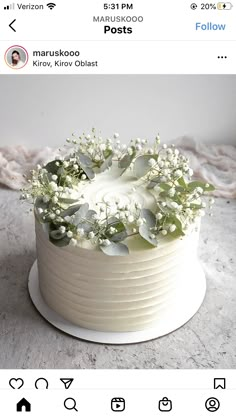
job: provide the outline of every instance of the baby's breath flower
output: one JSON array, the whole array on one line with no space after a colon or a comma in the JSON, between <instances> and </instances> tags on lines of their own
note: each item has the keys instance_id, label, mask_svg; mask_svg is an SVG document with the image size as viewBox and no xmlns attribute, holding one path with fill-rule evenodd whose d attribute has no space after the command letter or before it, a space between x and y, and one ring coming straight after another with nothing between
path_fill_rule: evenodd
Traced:
<instances>
[{"instance_id":1,"label":"baby's breath flower","mask_svg":"<svg viewBox=\"0 0 236 420\"><path fill-rule=\"evenodd\" d=\"M112 226L109 228L109 233L112 234L116 233L117 231L117 229Z\"/></svg>"},{"instance_id":2,"label":"baby's breath flower","mask_svg":"<svg viewBox=\"0 0 236 420\"><path fill-rule=\"evenodd\" d=\"M58 199L55 195L52 199L52 201L55 205L58 201Z\"/></svg>"},{"instance_id":3,"label":"baby's breath flower","mask_svg":"<svg viewBox=\"0 0 236 420\"><path fill-rule=\"evenodd\" d=\"M175 171L174 175L179 178L182 177L183 174L181 170L176 170L178 171Z\"/></svg>"},{"instance_id":4,"label":"baby's breath flower","mask_svg":"<svg viewBox=\"0 0 236 420\"><path fill-rule=\"evenodd\" d=\"M199 216L201 216L201 217L205 215L205 211L201 209L198 211Z\"/></svg>"},{"instance_id":5,"label":"baby's breath flower","mask_svg":"<svg viewBox=\"0 0 236 420\"><path fill-rule=\"evenodd\" d=\"M95 233L92 231L91 230L88 234L88 238L91 239L93 239L95 237Z\"/></svg>"},{"instance_id":6,"label":"baby's breath flower","mask_svg":"<svg viewBox=\"0 0 236 420\"><path fill-rule=\"evenodd\" d=\"M66 222L71 223L72 221L72 217L70 216L65 216L64 219Z\"/></svg>"},{"instance_id":7,"label":"baby's breath flower","mask_svg":"<svg viewBox=\"0 0 236 420\"><path fill-rule=\"evenodd\" d=\"M87 178L88 177L84 174L82 174L81 178L82 180L86 180Z\"/></svg>"},{"instance_id":8,"label":"baby's breath flower","mask_svg":"<svg viewBox=\"0 0 236 420\"><path fill-rule=\"evenodd\" d=\"M54 174L52 176L52 180L55 181L58 179L58 176Z\"/></svg>"},{"instance_id":9,"label":"baby's breath flower","mask_svg":"<svg viewBox=\"0 0 236 420\"><path fill-rule=\"evenodd\" d=\"M175 192L175 188L170 188L168 192L168 194L171 198L172 197L174 196L176 191Z\"/></svg>"},{"instance_id":10,"label":"baby's breath flower","mask_svg":"<svg viewBox=\"0 0 236 420\"><path fill-rule=\"evenodd\" d=\"M82 228L78 228L77 230L77 234L81 237L83 237L85 232L84 233L84 229Z\"/></svg>"},{"instance_id":11,"label":"baby's breath flower","mask_svg":"<svg viewBox=\"0 0 236 420\"><path fill-rule=\"evenodd\" d=\"M100 146L100 150L103 151L107 150L106 149L106 144L102 143Z\"/></svg>"},{"instance_id":12,"label":"baby's breath flower","mask_svg":"<svg viewBox=\"0 0 236 420\"><path fill-rule=\"evenodd\" d=\"M57 184L53 181L52 180L49 184L51 188L53 191L57 191L58 187Z\"/></svg>"},{"instance_id":13,"label":"baby's breath flower","mask_svg":"<svg viewBox=\"0 0 236 420\"><path fill-rule=\"evenodd\" d=\"M197 187L196 190L197 193L202 194L203 193L203 189L201 187Z\"/></svg>"},{"instance_id":14,"label":"baby's breath flower","mask_svg":"<svg viewBox=\"0 0 236 420\"><path fill-rule=\"evenodd\" d=\"M156 219L159 220L160 220L164 217L163 216L161 213L157 213L156 215Z\"/></svg>"},{"instance_id":15,"label":"baby's breath flower","mask_svg":"<svg viewBox=\"0 0 236 420\"><path fill-rule=\"evenodd\" d=\"M115 139L119 138L119 133L114 133L114 137Z\"/></svg>"},{"instance_id":16,"label":"baby's breath flower","mask_svg":"<svg viewBox=\"0 0 236 420\"><path fill-rule=\"evenodd\" d=\"M72 246L76 246L77 244L77 240L74 238L73 237L70 241L70 243Z\"/></svg>"},{"instance_id":17,"label":"baby's breath flower","mask_svg":"<svg viewBox=\"0 0 236 420\"><path fill-rule=\"evenodd\" d=\"M156 164L156 160L152 158L150 160L149 158L148 164L150 167L154 167Z\"/></svg>"},{"instance_id":18,"label":"baby's breath flower","mask_svg":"<svg viewBox=\"0 0 236 420\"><path fill-rule=\"evenodd\" d=\"M178 203L177 203L174 201L173 200L170 204L171 208L176 209L178 209L179 206Z\"/></svg>"},{"instance_id":19,"label":"baby's breath flower","mask_svg":"<svg viewBox=\"0 0 236 420\"><path fill-rule=\"evenodd\" d=\"M103 241L103 245L105 246L109 246L111 244L110 240L106 239L104 240Z\"/></svg>"},{"instance_id":20,"label":"baby's breath flower","mask_svg":"<svg viewBox=\"0 0 236 420\"><path fill-rule=\"evenodd\" d=\"M61 226L60 225L59 230L61 233L65 233L66 231L66 230L65 226Z\"/></svg>"},{"instance_id":21,"label":"baby's breath flower","mask_svg":"<svg viewBox=\"0 0 236 420\"><path fill-rule=\"evenodd\" d=\"M141 226L145 223L144 222L142 218L138 218L137 222L137 226Z\"/></svg>"},{"instance_id":22,"label":"baby's breath flower","mask_svg":"<svg viewBox=\"0 0 236 420\"><path fill-rule=\"evenodd\" d=\"M165 236L166 236L168 232L166 232L168 231L164 229L162 230L161 231L162 235Z\"/></svg>"},{"instance_id":23,"label":"baby's breath flower","mask_svg":"<svg viewBox=\"0 0 236 420\"><path fill-rule=\"evenodd\" d=\"M44 203L48 203L50 201L50 197L48 195L44 195L46 196L43 196L43 201Z\"/></svg>"},{"instance_id":24,"label":"baby's breath flower","mask_svg":"<svg viewBox=\"0 0 236 420\"><path fill-rule=\"evenodd\" d=\"M67 233L67 237L70 238L74 237L73 236L73 232L69 230Z\"/></svg>"},{"instance_id":25,"label":"baby's breath flower","mask_svg":"<svg viewBox=\"0 0 236 420\"><path fill-rule=\"evenodd\" d=\"M174 224L170 225L169 230L171 233L175 232L176 228L176 226L177 225Z\"/></svg>"}]
</instances>

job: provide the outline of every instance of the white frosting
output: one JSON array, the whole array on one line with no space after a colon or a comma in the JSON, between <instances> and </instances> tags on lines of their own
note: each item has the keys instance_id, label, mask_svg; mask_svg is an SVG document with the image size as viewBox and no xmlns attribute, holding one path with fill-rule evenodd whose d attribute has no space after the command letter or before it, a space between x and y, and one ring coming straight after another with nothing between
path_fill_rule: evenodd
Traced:
<instances>
[{"instance_id":1,"label":"white frosting","mask_svg":"<svg viewBox=\"0 0 236 420\"><path fill-rule=\"evenodd\" d=\"M95 249L88 249L89 240L79 247L68 246L63 248L57 247L49 242L48 237L40 224L36 221L36 231L39 279L41 292L46 303L59 314L76 325L93 330L119 332L138 331L150 328L159 320L166 311L177 310L184 304L186 288L191 288L191 270L197 259L198 232L194 229L181 239L173 239L161 238L158 247L153 247L137 235L126 240L131 254L124 257L110 257ZM142 187L133 192L132 178L127 174L122 177L118 177L118 168L111 168L113 169L97 176L95 181L86 184L81 191L85 196L85 201L89 203L90 208L95 208L97 203L108 199L112 201L119 197L121 202L130 206L136 201L141 202L142 206L151 209L155 206L155 200L151 192Z\"/></svg>"},{"instance_id":2,"label":"white frosting","mask_svg":"<svg viewBox=\"0 0 236 420\"><path fill-rule=\"evenodd\" d=\"M152 327L162 315L163 311L169 310L180 303L184 303L185 284L191 282L191 268L196 261L196 251L198 239L198 233L194 231L182 239L169 240L163 239L157 248L153 248L140 239L138 248L136 241L130 241L130 255L123 257L108 257L100 251L71 247L59 248L50 243L46 234L36 221L37 250L40 287L42 295L49 306L66 319L77 325L94 330L107 331L136 331Z\"/></svg>"},{"instance_id":3,"label":"white frosting","mask_svg":"<svg viewBox=\"0 0 236 420\"><path fill-rule=\"evenodd\" d=\"M152 190L148 190L145 185L132 176L128 170L120 176L122 170L117 167L117 162L113 162L112 167L108 170L99 174L97 174L95 180L82 182L79 185L77 189L76 196L84 195L83 201L88 203L90 208L96 210L98 209L97 204L109 202L114 204L118 200L120 204L124 206L126 205L131 209L136 201L138 203L144 208L148 208L153 211L156 207L154 195L156 191Z\"/></svg>"}]
</instances>

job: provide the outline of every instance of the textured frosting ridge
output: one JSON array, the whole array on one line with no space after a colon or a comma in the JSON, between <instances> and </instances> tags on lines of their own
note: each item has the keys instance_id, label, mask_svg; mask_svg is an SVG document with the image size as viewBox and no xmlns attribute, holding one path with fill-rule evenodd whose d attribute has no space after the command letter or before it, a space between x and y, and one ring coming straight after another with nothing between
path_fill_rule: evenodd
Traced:
<instances>
[{"instance_id":1,"label":"textured frosting ridge","mask_svg":"<svg viewBox=\"0 0 236 420\"><path fill-rule=\"evenodd\" d=\"M153 327L166 311L179 309L187 297L187 290L191 289L191 273L197 261L197 249L199 229L194 228L181 239L170 239L162 238L157 248L153 247L139 237L128 238L130 253L127 257L110 257L95 249L68 246L64 248L57 247L50 243L47 235L40 224L36 221L36 237L40 290L45 301L50 307L67 320L79 326L93 330L119 332L138 331Z\"/></svg>"}]
</instances>

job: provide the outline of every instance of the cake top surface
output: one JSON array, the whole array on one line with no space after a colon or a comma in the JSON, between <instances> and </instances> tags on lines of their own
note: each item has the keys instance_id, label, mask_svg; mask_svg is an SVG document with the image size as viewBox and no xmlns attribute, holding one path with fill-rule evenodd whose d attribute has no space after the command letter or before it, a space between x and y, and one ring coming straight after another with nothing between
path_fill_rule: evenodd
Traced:
<instances>
[{"instance_id":1,"label":"cake top surface","mask_svg":"<svg viewBox=\"0 0 236 420\"><path fill-rule=\"evenodd\" d=\"M83 135L78 138L67 139L67 145L54 160L33 170L29 187L22 192L22 199L33 199L34 211L37 220L44 225L50 241L59 247L70 245L83 247L87 249L97 249L111 256L126 256L129 252L129 243L135 249L149 249L161 243L160 238L174 239L184 236L198 221L204 214L206 203L202 195L213 191L214 187L208 183L190 180L193 174L187 158L183 156L175 146L159 145L160 141L158 135L150 147L146 139L132 139L129 145L121 144L117 133L112 138L104 139L93 129L91 134ZM211 205L214 199L210 199Z\"/></svg>"}]
</instances>

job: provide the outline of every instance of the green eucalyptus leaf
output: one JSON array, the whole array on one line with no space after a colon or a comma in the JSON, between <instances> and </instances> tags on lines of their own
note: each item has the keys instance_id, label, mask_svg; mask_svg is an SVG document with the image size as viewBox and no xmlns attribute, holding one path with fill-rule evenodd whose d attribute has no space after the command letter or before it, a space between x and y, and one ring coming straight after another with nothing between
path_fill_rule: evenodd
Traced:
<instances>
[{"instance_id":1,"label":"green eucalyptus leaf","mask_svg":"<svg viewBox=\"0 0 236 420\"><path fill-rule=\"evenodd\" d=\"M53 160L55 161L48 162L44 167L49 173L53 174L57 174L59 169L59 166L56 165L56 162L59 162L60 165L62 165L62 161L60 160Z\"/></svg>"},{"instance_id":2,"label":"green eucalyptus leaf","mask_svg":"<svg viewBox=\"0 0 236 420\"><path fill-rule=\"evenodd\" d=\"M140 178L146 175L152 168L149 164L150 159L156 159L157 157L157 155L147 154L149 155L144 155L137 157L137 158L134 163L134 175L138 178Z\"/></svg>"},{"instance_id":3,"label":"green eucalyptus leaf","mask_svg":"<svg viewBox=\"0 0 236 420\"><path fill-rule=\"evenodd\" d=\"M78 158L79 156L79 161L81 165L81 167L92 167L93 165L93 163L91 159L87 156L79 152L78 154L77 152Z\"/></svg>"},{"instance_id":4,"label":"green eucalyptus leaf","mask_svg":"<svg viewBox=\"0 0 236 420\"><path fill-rule=\"evenodd\" d=\"M134 147L132 146L133 153L131 155L127 153L123 157L119 162L119 168L121 168L125 170L129 167L133 160L136 154L136 151Z\"/></svg>"},{"instance_id":5,"label":"green eucalyptus leaf","mask_svg":"<svg viewBox=\"0 0 236 420\"><path fill-rule=\"evenodd\" d=\"M111 242L111 244L107 246L100 245L100 248L104 254L111 256L125 256L129 254L129 250L127 246L126 245L121 243L117 243Z\"/></svg>"},{"instance_id":6,"label":"green eucalyptus leaf","mask_svg":"<svg viewBox=\"0 0 236 420\"><path fill-rule=\"evenodd\" d=\"M114 242L120 242L127 238L128 235L124 224L118 219L114 217L108 219L108 226L106 231L105 234L108 238ZM114 227L117 231L116 233L112 234L109 231L110 227Z\"/></svg>"},{"instance_id":7,"label":"green eucalyptus leaf","mask_svg":"<svg viewBox=\"0 0 236 420\"><path fill-rule=\"evenodd\" d=\"M185 189L187 188L187 184L186 183L184 177L182 177L178 179L178 181L179 185Z\"/></svg>"},{"instance_id":8,"label":"green eucalyptus leaf","mask_svg":"<svg viewBox=\"0 0 236 420\"><path fill-rule=\"evenodd\" d=\"M49 237L54 240L59 240L65 237L66 235L66 233L62 233L60 230L53 230L49 232Z\"/></svg>"},{"instance_id":9,"label":"green eucalyptus leaf","mask_svg":"<svg viewBox=\"0 0 236 420\"><path fill-rule=\"evenodd\" d=\"M190 208L195 210L202 209L202 205L201 204L191 203L190 206Z\"/></svg>"},{"instance_id":10,"label":"green eucalyptus leaf","mask_svg":"<svg viewBox=\"0 0 236 420\"><path fill-rule=\"evenodd\" d=\"M101 165L100 167L100 171L102 172L106 170L107 169L112 166L112 156L113 158L112 151L111 153L104 161Z\"/></svg>"},{"instance_id":11,"label":"green eucalyptus leaf","mask_svg":"<svg viewBox=\"0 0 236 420\"><path fill-rule=\"evenodd\" d=\"M186 234L183 231L181 220L176 216L173 214L166 218L166 224L174 224L176 226L176 230L173 232L168 232L168 234L175 238L180 237L178 236L183 236Z\"/></svg>"},{"instance_id":12,"label":"green eucalyptus leaf","mask_svg":"<svg viewBox=\"0 0 236 420\"><path fill-rule=\"evenodd\" d=\"M147 186L147 189L152 189L157 185L159 185L160 181L160 177L154 177Z\"/></svg>"},{"instance_id":13,"label":"green eucalyptus leaf","mask_svg":"<svg viewBox=\"0 0 236 420\"><path fill-rule=\"evenodd\" d=\"M70 241L70 240L71 239L66 236L62 237L64 238L59 239L55 239L50 236L50 235L49 233L49 238L50 242L59 247L63 247L69 245Z\"/></svg>"},{"instance_id":14,"label":"green eucalyptus leaf","mask_svg":"<svg viewBox=\"0 0 236 420\"><path fill-rule=\"evenodd\" d=\"M78 201L78 199L67 198L59 197L59 199L60 203L67 204L72 204Z\"/></svg>"},{"instance_id":15,"label":"green eucalyptus leaf","mask_svg":"<svg viewBox=\"0 0 236 420\"><path fill-rule=\"evenodd\" d=\"M126 239L128 235L126 230L121 230L123 231L117 232L111 235L109 239L111 239L111 241L116 242L120 242Z\"/></svg>"},{"instance_id":16,"label":"green eucalyptus leaf","mask_svg":"<svg viewBox=\"0 0 236 420\"><path fill-rule=\"evenodd\" d=\"M214 186L212 184L204 183L206 182L197 181L193 181L188 184L188 190L189 188L192 192L195 188L199 187L203 189L203 191L209 191L207 192L213 191L215 190ZM206 186L207 185L209 186Z\"/></svg>"},{"instance_id":17,"label":"green eucalyptus leaf","mask_svg":"<svg viewBox=\"0 0 236 420\"><path fill-rule=\"evenodd\" d=\"M80 207L73 215L73 222L76 226L77 225L83 220L81 219L85 219L87 215L89 207L89 204L87 203L80 205Z\"/></svg>"},{"instance_id":18,"label":"green eucalyptus leaf","mask_svg":"<svg viewBox=\"0 0 236 420\"><path fill-rule=\"evenodd\" d=\"M169 191L171 188L171 186L169 184L165 183L161 183L160 182L159 187L165 191Z\"/></svg>"},{"instance_id":19,"label":"green eucalyptus leaf","mask_svg":"<svg viewBox=\"0 0 236 420\"><path fill-rule=\"evenodd\" d=\"M166 191L162 191L159 193L159 197L164 198L169 197L168 192Z\"/></svg>"},{"instance_id":20,"label":"green eucalyptus leaf","mask_svg":"<svg viewBox=\"0 0 236 420\"><path fill-rule=\"evenodd\" d=\"M80 209L81 205L82 204L75 204L77 205L73 205L69 207L61 213L61 217L71 216L73 215Z\"/></svg>"},{"instance_id":21,"label":"green eucalyptus leaf","mask_svg":"<svg viewBox=\"0 0 236 420\"><path fill-rule=\"evenodd\" d=\"M77 224L77 228L79 229L83 229L84 231L84 232L88 233L92 231L93 231L94 227L92 224L86 221L84 221L82 222Z\"/></svg>"},{"instance_id":22,"label":"green eucalyptus leaf","mask_svg":"<svg viewBox=\"0 0 236 420\"><path fill-rule=\"evenodd\" d=\"M139 233L141 237L151 244L151 245L156 246L158 245L158 243L156 238L151 238L152 230L151 232L147 225L145 224L144 224L139 227Z\"/></svg>"},{"instance_id":23,"label":"green eucalyptus leaf","mask_svg":"<svg viewBox=\"0 0 236 420\"><path fill-rule=\"evenodd\" d=\"M107 222L108 226L114 225L113 226L115 225L113 224L119 224L119 223L123 225L124 226L122 222L117 218L113 216L114 217L110 217Z\"/></svg>"},{"instance_id":24,"label":"green eucalyptus leaf","mask_svg":"<svg viewBox=\"0 0 236 420\"><path fill-rule=\"evenodd\" d=\"M139 227L139 232L140 236L152 245L156 247L158 243L156 238L151 238L152 233L153 233L151 229L155 227L156 225L156 218L152 211L148 209L142 209L140 215L143 218L145 218L146 222L142 225Z\"/></svg>"},{"instance_id":25,"label":"green eucalyptus leaf","mask_svg":"<svg viewBox=\"0 0 236 420\"><path fill-rule=\"evenodd\" d=\"M95 210L89 210L87 213L86 218L89 220L93 220L93 216L96 214L97 214Z\"/></svg>"},{"instance_id":26,"label":"green eucalyptus leaf","mask_svg":"<svg viewBox=\"0 0 236 420\"><path fill-rule=\"evenodd\" d=\"M57 175L60 176L64 176L65 174L65 170L63 166L61 166L58 168Z\"/></svg>"},{"instance_id":27,"label":"green eucalyptus leaf","mask_svg":"<svg viewBox=\"0 0 236 420\"><path fill-rule=\"evenodd\" d=\"M42 198L43 197L37 197L34 204L36 210L37 209L42 208L44 211L47 207L48 209L48 204L50 203L45 203Z\"/></svg>"},{"instance_id":28,"label":"green eucalyptus leaf","mask_svg":"<svg viewBox=\"0 0 236 420\"><path fill-rule=\"evenodd\" d=\"M94 179L95 175L94 171L89 167L83 166L81 164L81 167L86 175L90 180Z\"/></svg>"}]
</instances>

